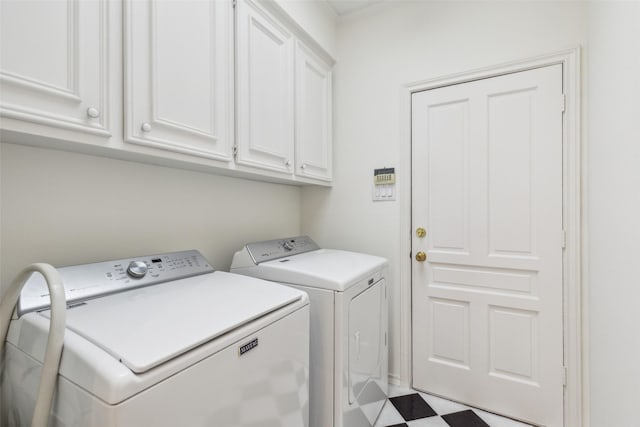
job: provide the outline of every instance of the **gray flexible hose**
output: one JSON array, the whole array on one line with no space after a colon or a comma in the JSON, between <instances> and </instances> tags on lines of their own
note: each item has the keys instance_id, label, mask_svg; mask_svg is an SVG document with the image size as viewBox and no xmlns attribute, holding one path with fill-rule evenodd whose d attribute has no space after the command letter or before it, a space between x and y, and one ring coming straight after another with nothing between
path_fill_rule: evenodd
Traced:
<instances>
[{"instance_id":1,"label":"gray flexible hose","mask_svg":"<svg viewBox=\"0 0 640 427\"><path fill-rule=\"evenodd\" d=\"M0 357L3 353L6 337L13 312L23 286L32 273L37 272L43 275L48 285L51 304L51 314L49 332L37 397L31 427L46 427L47 425L57 378L63 344L66 325L66 301L63 283L58 271L52 265L41 263L36 263L28 266L20 272L11 284L0 303Z\"/></svg>"}]
</instances>

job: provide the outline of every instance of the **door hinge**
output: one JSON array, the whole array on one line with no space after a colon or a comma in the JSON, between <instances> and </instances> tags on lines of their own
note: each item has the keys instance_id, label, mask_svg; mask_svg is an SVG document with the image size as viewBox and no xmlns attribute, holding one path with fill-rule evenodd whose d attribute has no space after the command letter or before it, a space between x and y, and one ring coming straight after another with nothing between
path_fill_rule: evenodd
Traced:
<instances>
[{"instance_id":1,"label":"door hinge","mask_svg":"<svg viewBox=\"0 0 640 427\"><path fill-rule=\"evenodd\" d=\"M237 0L233 0L232 3L232 7L235 8L236 8L237 2Z\"/></svg>"},{"instance_id":2,"label":"door hinge","mask_svg":"<svg viewBox=\"0 0 640 427\"><path fill-rule=\"evenodd\" d=\"M563 94L561 96L561 112L565 112L566 108L566 96L567 95Z\"/></svg>"},{"instance_id":3,"label":"door hinge","mask_svg":"<svg viewBox=\"0 0 640 427\"><path fill-rule=\"evenodd\" d=\"M568 374L568 370L566 366L563 366L562 369L562 385L565 386L567 385Z\"/></svg>"},{"instance_id":4,"label":"door hinge","mask_svg":"<svg viewBox=\"0 0 640 427\"><path fill-rule=\"evenodd\" d=\"M236 159L238 152L238 146L236 145L235 144L232 148L232 152L234 159Z\"/></svg>"},{"instance_id":5,"label":"door hinge","mask_svg":"<svg viewBox=\"0 0 640 427\"><path fill-rule=\"evenodd\" d=\"M567 240L567 234L566 229L563 229L562 232L562 248L564 249L566 248Z\"/></svg>"}]
</instances>

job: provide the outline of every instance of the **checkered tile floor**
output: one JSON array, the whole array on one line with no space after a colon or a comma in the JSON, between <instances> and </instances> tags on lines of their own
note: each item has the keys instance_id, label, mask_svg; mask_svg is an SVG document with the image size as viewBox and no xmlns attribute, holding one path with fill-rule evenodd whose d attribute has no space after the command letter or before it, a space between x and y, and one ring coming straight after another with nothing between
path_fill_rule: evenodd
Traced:
<instances>
[{"instance_id":1,"label":"checkered tile floor","mask_svg":"<svg viewBox=\"0 0 640 427\"><path fill-rule=\"evenodd\" d=\"M379 417L375 427L531 427L529 425L450 401L413 390L390 386L390 398L386 403Z\"/></svg>"}]
</instances>

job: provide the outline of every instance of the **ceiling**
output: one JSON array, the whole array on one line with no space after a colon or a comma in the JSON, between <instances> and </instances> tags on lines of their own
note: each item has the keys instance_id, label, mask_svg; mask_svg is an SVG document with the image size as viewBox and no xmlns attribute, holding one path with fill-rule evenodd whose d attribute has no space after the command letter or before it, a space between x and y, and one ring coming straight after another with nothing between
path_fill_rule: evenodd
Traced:
<instances>
[{"instance_id":1,"label":"ceiling","mask_svg":"<svg viewBox=\"0 0 640 427\"><path fill-rule=\"evenodd\" d=\"M337 15L342 16L365 8L371 5L381 2L385 0L326 0Z\"/></svg>"}]
</instances>

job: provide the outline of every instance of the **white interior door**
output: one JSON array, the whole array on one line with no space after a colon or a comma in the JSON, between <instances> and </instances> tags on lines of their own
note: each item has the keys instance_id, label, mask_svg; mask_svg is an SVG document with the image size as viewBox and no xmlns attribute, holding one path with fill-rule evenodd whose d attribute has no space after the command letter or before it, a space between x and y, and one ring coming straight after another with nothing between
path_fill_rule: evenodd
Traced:
<instances>
[{"instance_id":1,"label":"white interior door","mask_svg":"<svg viewBox=\"0 0 640 427\"><path fill-rule=\"evenodd\" d=\"M562 262L563 240L562 205L562 65L546 67L419 92L412 96L412 229L423 227L427 233L422 237L412 234L413 341L413 386L419 389L512 417L547 426L561 426L563 422L563 377ZM428 258L422 262L415 259L419 252L424 252Z\"/></svg>"}]
</instances>

